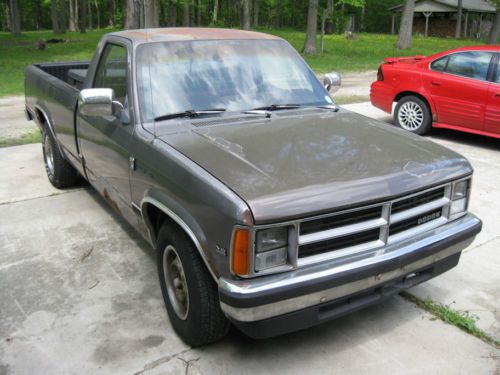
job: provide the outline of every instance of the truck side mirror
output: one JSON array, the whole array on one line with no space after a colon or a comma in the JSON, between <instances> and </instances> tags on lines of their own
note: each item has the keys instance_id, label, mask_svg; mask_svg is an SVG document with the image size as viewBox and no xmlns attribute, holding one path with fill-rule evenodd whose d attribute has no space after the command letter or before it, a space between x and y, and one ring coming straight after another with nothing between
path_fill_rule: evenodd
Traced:
<instances>
[{"instance_id":1,"label":"truck side mirror","mask_svg":"<svg viewBox=\"0 0 500 375\"><path fill-rule=\"evenodd\" d=\"M81 115L91 117L102 117L115 115L117 109L123 109L123 105L119 101L115 101L114 90L109 88L93 88L89 89L80 90L79 99L79 111Z\"/></svg>"},{"instance_id":2,"label":"truck side mirror","mask_svg":"<svg viewBox=\"0 0 500 375\"><path fill-rule=\"evenodd\" d=\"M332 72L325 74L324 81L323 83L326 90L330 92L335 92L340 88L341 84L341 77L339 73L335 72Z\"/></svg>"}]
</instances>

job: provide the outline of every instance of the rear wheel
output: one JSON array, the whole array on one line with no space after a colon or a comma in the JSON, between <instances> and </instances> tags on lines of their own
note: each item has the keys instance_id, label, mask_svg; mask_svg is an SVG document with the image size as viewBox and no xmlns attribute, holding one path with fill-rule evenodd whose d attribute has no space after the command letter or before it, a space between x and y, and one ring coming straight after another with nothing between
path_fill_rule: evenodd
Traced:
<instances>
[{"instance_id":1,"label":"rear wheel","mask_svg":"<svg viewBox=\"0 0 500 375\"><path fill-rule=\"evenodd\" d=\"M43 155L47 176L52 185L57 188L62 188L72 186L77 182L78 174L74 168L61 154L55 140L45 125L42 127L42 143Z\"/></svg>"},{"instance_id":2,"label":"rear wheel","mask_svg":"<svg viewBox=\"0 0 500 375\"><path fill-rule=\"evenodd\" d=\"M398 126L408 131L421 135L429 131L432 125L431 113L427 104L421 99L415 96L404 96L398 103L395 110L395 121Z\"/></svg>"},{"instance_id":3,"label":"rear wheel","mask_svg":"<svg viewBox=\"0 0 500 375\"><path fill-rule=\"evenodd\" d=\"M157 259L160 284L167 311L173 328L183 341L192 346L200 346L209 344L221 339L227 334L230 324L220 308L217 286L211 277L195 247L188 237L183 233L164 224L160 229L157 244Z\"/></svg>"}]
</instances>

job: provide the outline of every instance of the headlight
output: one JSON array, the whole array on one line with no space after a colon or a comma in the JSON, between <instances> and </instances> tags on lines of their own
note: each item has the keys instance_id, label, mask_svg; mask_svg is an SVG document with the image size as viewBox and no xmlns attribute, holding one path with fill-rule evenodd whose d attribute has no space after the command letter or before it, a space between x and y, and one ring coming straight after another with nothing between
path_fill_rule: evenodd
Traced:
<instances>
[{"instance_id":1,"label":"headlight","mask_svg":"<svg viewBox=\"0 0 500 375\"><path fill-rule=\"evenodd\" d=\"M469 192L470 188L470 179L466 180L462 180L454 183L453 186L452 197L452 201L450 207L450 213L449 217L451 221L462 216L466 213L468 205Z\"/></svg>"},{"instance_id":2,"label":"headlight","mask_svg":"<svg viewBox=\"0 0 500 375\"><path fill-rule=\"evenodd\" d=\"M275 228L264 229L256 231L255 244L255 271L261 271L266 269L287 264L288 242L289 231L288 227L277 227Z\"/></svg>"},{"instance_id":3,"label":"headlight","mask_svg":"<svg viewBox=\"0 0 500 375\"><path fill-rule=\"evenodd\" d=\"M257 231L256 235L255 248L257 253L263 252L281 247L285 247L288 243L288 227L278 227L276 228L265 229Z\"/></svg>"}]
</instances>

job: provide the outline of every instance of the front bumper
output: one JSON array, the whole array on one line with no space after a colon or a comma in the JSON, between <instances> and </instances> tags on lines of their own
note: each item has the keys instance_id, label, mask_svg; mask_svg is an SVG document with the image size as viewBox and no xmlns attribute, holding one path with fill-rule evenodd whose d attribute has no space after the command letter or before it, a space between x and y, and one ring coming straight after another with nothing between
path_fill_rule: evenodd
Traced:
<instances>
[{"instance_id":1,"label":"front bumper","mask_svg":"<svg viewBox=\"0 0 500 375\"><path fill-rule=\"evenodd\" d=\"M328 262L281 274L252 279L240 280L221 279L219 283L219 292L222 309L230 320L249 336L260 338L269 337L305 328L335 318L371 304L386 297L436 276L455 266L458 262L461 251L469 245L482 227L481 221L471 213L463 217L433 230L399 243L385 247L382 254L344 264Z\"/></svg>"}]
</instances>

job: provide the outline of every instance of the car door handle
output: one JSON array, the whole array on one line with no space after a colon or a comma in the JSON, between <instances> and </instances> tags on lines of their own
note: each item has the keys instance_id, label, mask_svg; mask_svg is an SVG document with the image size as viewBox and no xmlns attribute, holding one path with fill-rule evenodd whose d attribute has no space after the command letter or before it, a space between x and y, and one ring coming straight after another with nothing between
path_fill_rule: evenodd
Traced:
<instances>
[{"instance_id":1,"label":"car door handle","mask_svg":"<svg viewBox=\"0 0 500 375\"><path fill-rule=\"evenodd\" d=\"M436 81L431 81L431 85L436 86L441 86L441 83Z\"/></svg>"},{"instance_id":2,"label":"car door handle","mask_svg":"<svg viewBox=\"0 0 500 375\"><path fill-rule=\"evenodd\" d=\"M500 93L495 93L494 97L495 96L496 97L500 97Z\"/></svg>"}]
</instances>

